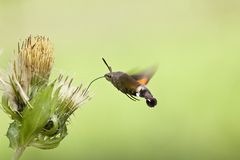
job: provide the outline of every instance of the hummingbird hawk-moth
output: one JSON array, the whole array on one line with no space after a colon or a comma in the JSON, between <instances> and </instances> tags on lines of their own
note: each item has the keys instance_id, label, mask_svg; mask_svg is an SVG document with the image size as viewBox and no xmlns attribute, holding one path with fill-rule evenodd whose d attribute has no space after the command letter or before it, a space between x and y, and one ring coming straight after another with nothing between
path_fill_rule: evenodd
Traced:
<instances>
[{"instance_id":1,"label":"hummingbird hawk-moth","mask_svg":"<svg viewBox=\"0 0 240 160\"><path fill-rule=\"evenodd\" d=\"M138 101L139 99L135 97L141 97L146 99L146 102L149 107L153 107L157 105L157 100L153 96L149 90L146 86L149 81L152 77L156 71L156 67L153 67L141 72L137 74L133 74L131 75L120 71L114 72L112 70L111 66L109 66L104 58L102 58L103 61L109 70L109 73L107 73L103 76L97 78L92 81L88 86L84 93L85 94L93 82L101 78L104 78L112 83L117 89L123 93L129 98L134 101Z\"/></svg>"},{"instance_id":2,"label":"hummingbird hawk-moth","mask_svg":"<svg viewBox=\"0 0 240 160\"><path fill-rule=\"evenodd\" d=\"M131 75L128 74L120 71L114 72L112 70L111 66L108 65L104 58L102 58L103 61L108 68L110 72L104 75L104 77L114 85L117 89L123 93L132 100L135 101L140 100L135 97L142 97L146 99L146 102L149 107L153 107L157 104L157 100L153 96L149 90L146 86L147 84L154 74L156 70L156 68L150 68L140 73Z\"/></svg>"}]
</instances>

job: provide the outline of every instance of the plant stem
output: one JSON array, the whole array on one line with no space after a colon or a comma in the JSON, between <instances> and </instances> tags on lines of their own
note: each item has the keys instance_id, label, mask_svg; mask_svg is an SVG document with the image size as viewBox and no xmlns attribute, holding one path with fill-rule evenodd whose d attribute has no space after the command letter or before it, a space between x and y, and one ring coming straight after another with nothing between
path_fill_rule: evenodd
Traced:
<instances>
[{"instance_id":1,"label":"plant stem","mask_svg":"<svg viewBox=\"0 0 240 160\"><path fill-rule=\"evenodd\" d=\"M17 148L14 155L12 160L19 160L21 156L25 149L25 147L21 147Z\"/></svg>"}]
</instances>

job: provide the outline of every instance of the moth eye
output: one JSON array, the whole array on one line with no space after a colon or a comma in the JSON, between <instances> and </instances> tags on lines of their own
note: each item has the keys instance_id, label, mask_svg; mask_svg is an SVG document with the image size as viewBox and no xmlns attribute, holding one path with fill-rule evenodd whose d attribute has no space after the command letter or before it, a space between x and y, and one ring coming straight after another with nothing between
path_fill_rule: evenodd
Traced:
<instances>
[{"instance_id":1,"label":"moth eye","mask_svg":"<svg viewBox=\"0 0 240 160\"><path fill-rule=\"evenodd\" d=\"M108 74L107 75L107 76L110 80L112 77L112 76Z\"/></svg>"},{"instance_id":2,"label":"moth eye","mask_svg":"<svg viewBox=\"0 0 240 160\"><path fill-rule=\"evenodd\" d=\"M111 79L112 77L112 75L108 73L109 74L105 74L104 77L108 79Z\"/></svg>"},{"instance_id":3,"label":"moth eye","mask_svg":"<svg viewBox=\"0 0 240 160\"><path fill-rule=\"evenodd\" d=\"M57 116L54 115L53 117L49 119L47 123L44 127L44 131L43 133L49 136L51 136L58 133L59 129L59 124Z\"/></svg>"}]
</instances>

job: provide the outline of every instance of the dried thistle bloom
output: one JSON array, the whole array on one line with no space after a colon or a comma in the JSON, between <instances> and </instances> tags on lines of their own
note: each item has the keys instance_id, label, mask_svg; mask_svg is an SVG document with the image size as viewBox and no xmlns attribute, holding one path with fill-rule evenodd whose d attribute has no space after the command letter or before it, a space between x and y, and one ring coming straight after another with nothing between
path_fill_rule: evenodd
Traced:
<instances>
[{"instance_id":1,"label":"dried thistle bloom","mask_svg":"<svg viewBox=\"0 0 240 160\"><path fill-rule=\"evenodd\" d=\"M20 85L23 85L31 87L37 84L37 85L41 85L45 83L48 81L51 71L53 63L53 47L48 38L46 38L41 36L31 37L31 36L24 42L23 42L21 46L18 43L18 53L16 58L13 64L13 73L17 78L18 82L19 81L24 83ZM29 88L26 88L26 91L28 91Z\"/></svg>"},{"instance_id":2,"label":"dried thistle bloom","mask_svg":"<svg viewBox=\"0 0 240 160\"><path fill-rule=\"evenodd\" d=\"M10 66L10 73L1 79L1 87L3 90L4 97L8 103L9 107L15 112L22 112L27 103L34 95L40 87L47 84L49 79L53 63L53 47L48 38L40 36L33 37L31 36L22 43L23 44L18 43L18 51L15 55L13 62ZM18 118L20 116L15 116Z\"/></svg>"},{"instance_id":3,"label":"dried thistle bloom","mask_svg":"<svg viewBox=\"0 0 240 160\"><path fill-rule=\"evenodd\" d=\"M22 89L28 96L31 99L34 94L37 90L37 89L43 85L46 85L48 82L52 67L53 63L53 47L48 38L42 37L43 36L38 36L34 37L30 36L29 38L25 40L22 44L18 43L18 52L16 56L14 61L13 61L11 74L10 76L13 82L15 81L19 82L20 85ZM23 110L23 108L18 108L19 111Z\"/></svg>"},{"instance_id":4,"label":"dried thistle bloom","mask_svg":"<svg viewBox=\"0 0 240 160\"><path fill-rule=\"evenodd\" d=\"M48 38L40 36L33 37L31 36L22 43L18 45L18 52L15 57L11 66L9 74L0 73L0 88L3 92L2 101L2 107L7 114L14 120L10 125L7 135L10 141L10 147L16 150L15 159L19 158L26 147L31 146L43 149L51 149L57 147L61 141L67 134L67 127L66 122L68 122L70 115L86 101L89 97L86 90L82 90L82 84L78 87L73 87L72 84L73 79L66 77L65 79L61 74L57 79L49 83L49 79L53 63L53 47Z\"/></svg>"}]
</instances>

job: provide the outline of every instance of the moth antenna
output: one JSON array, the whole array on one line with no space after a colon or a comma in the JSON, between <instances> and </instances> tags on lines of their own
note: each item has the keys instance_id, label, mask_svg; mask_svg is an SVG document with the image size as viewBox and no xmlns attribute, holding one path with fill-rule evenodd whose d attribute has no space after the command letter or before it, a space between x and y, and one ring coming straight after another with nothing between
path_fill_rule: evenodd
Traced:
<instances>
[{"instance_id":1,"label":"moth antenna","mask_svg":"<svg viewBox=\"0 0 240 160\"><path fill-rule=\"evenodd\" d=\"M104 58L102 58L103 61L108 68L111 74L112 70L111 66L109 66Z\"/></svg>"},{"instance_id":2,"label":"moth antenna","mask_svg":"<svg viewBox=\"0 0 240 160\"><path fill-rule=\"evenodd\" d=\"M88 87L84 90L83 95L84 96L87 92L92 84L94 82L99 79L104 78L104 76L103 76L96 78L89 83Z\"/></svg>"}]
</instances>

